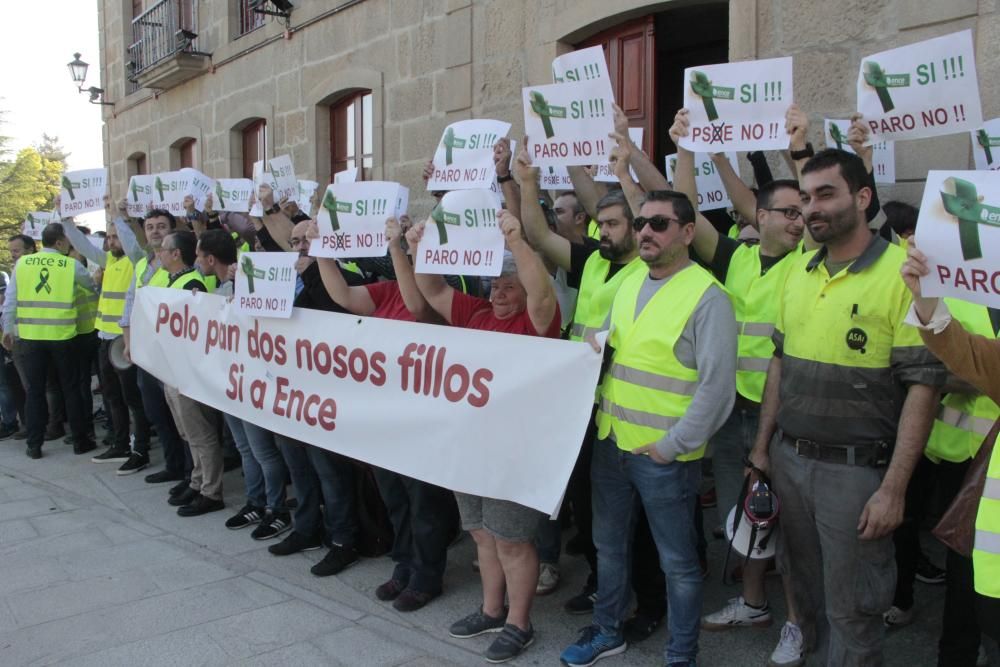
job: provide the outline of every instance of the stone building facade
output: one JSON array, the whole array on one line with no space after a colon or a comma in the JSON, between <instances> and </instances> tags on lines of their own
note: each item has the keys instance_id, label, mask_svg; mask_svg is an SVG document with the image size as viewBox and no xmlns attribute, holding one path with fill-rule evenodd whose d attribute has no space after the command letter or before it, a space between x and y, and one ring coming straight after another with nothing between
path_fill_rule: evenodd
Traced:
<instances>
[{"instance_id":1,"label":"stone building facade","mask_svg":"<svg viewBox=\"0 0 1000 667\"><path fill-rule=\"evenodd\" d=\"M242 177L248 158L291 154L298 176L326 182L351 154L368 155L368 178L398 181L411 188L415 212L431 200L421 193L420 171L448 122L477 116L513 122L512 137L519 137L522 130L521 86L550 82L552 57L584 45L604 44L619 95L634 123L647 127L646 149L659 157L672 150L665 135L679 101L683 68L694 64L793 55L795 98L813 117L812 141L819 145L823 117L845 116L854 106L856 72L862 55L967 28L974 29L984 118L1000 115L1000 0L866 0L728 0L296 0L288 19L253 12L256 0L99 0L103 89L114 107L105 107L104 148L115 197L123 195L130 174L163 171L190 164L215 177ZM883 197L917 201L927 169L970 166L969 138L958 136L897 143L897 186L884 188ZM259 8L274 10L286 2L260 3Z\"/></svg>"}]
</instances>

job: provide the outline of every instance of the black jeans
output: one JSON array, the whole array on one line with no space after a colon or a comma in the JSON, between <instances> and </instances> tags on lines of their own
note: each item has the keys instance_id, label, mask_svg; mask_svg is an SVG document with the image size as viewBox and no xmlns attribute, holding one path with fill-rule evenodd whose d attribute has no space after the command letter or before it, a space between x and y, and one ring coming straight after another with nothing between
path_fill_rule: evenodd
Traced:
<instances>
[{"instance_id":1,"label":"black jeans","mask_svg":"<svg viewBox=\"0 0 1000 667\"><path fill-rule=\"evenodd\" d=\"M148 453L151 435L149 421L146 416L140 391L137 382L137 366L133 365L124 370L118 370L111 365L109 351L113 340L101 339L99 349L99 365L102 382L102 395L113 431L113 446L122 449L128 448L130 431L130 414L135 437L135 452L140 453Z\"/></svg>"},{"instance_id":2,"label":"black jeans","mask_svg":"<svg viewBox=\"0 0 1000 667\"><path fill-rule=\"evenodd\" d=\"M440 593L447 560L447 548L458 530L458 511L453 493L437 486L373 466L373 471L382 499L386 506L394 531L394 538L391 556L396 565L392 577L411 589L430 594Z\"/></svg>"},{"instance_id":3,"label":"black jeans","mask_svg":"<svg viewBox=\"0 0 1000 667\"><path fill-rule=\"evenodd\" d=\"M946 586L941 635L938 646L938 667L974 667L977 660L981 633L976 613L976 594L974 588L973 561L948 549L946 560ZM937 478L943 505L947 508L958 494L971 460L960 463L942 462L937 465Z\"/></svg>"},{"instance_id":4,"label":"black jeans","mask_svg":"<svg viewBox=\"0 0 1000 667\"><path fill-rule=\"evenodd\" d=\"M592 535L593 514L591 496L591 461L593 454L593 446L596 430L595 417L596 407L592 412L576 464L573 470L567 487L566 498L572 506L573 517L583 555L590 566L591 576L596 579L597 563L597 555Z\"/></svg>"},{"instance_id":5,"label":"black jeans","mask_svg":"<svg viewBox=\"0 0 1000 667\"><path fill-rule=\"evenodd\" d=\"M99 343L98 335L96 330L90 333L78 335L75 339L77 350L76 360L79 366L78 375L78 391L81 398L81 406L87 416L89 432L93 433L93 395L91 387L94 363L97 358Z\"/></svg>"},{"instance_id":6,"label":"black jeans","mask_svg":"<svg viewBox=\"0 0 1000 667\"><path fill-rule=\"evenodd\" d=\"M913 590L918 560L921 553L919 541L920 526L927 512L927 504L934 491L938 469L927 457L921 457L912 475L907 488L903 521L893 534L897 572L897 581L893 605L906 611L913 606Z\"/></svg>"},{"instance_id":7,"label":"black jeans","mask_svg":"<svg viewBox=\"0 0 1000 667\"><path fill-rule=\"evenodd\" d=\"M28 382L26 402L27 444L29 448L40 448L43 443L46 423L46 380L51 368L62 390L71 432L78 446L90 441L88 422L85 418L79 390L79 366L75 361L75 356L78 352L73 340L57 341L20 339L19 344L23 351L23 360Z\"/></svg>"},{"instance_id":8,"label":"black jeans","mask_svg":"<svg viewBox=\"0 0 1000 667\"><path fill-rule=\"evenodd\" d=\"M145 414L150 422L156 427L158 437L163 450L165 465L167 472L189 478L191 466L189 453L185 454L186 444L182 441L164 397L162 382L141 368L137 368L137 384L140 390ZM141 444L137 436L136 454L148 454L149 440ZM144 443L145 449L139 449Z\"/></svg>"}]
</instances>

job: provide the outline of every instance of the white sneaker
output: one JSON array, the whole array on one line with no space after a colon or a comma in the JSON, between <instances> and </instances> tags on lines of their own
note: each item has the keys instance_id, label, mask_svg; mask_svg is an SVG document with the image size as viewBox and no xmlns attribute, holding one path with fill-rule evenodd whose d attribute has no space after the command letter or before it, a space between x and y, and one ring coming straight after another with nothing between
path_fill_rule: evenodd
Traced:
<instances>
[{"instance_id":1,"label":"white sneaker","mask_svg":"<svg viewBox=\"0 0 1000 667\"><path fill-rule=\"evenodd\" d=\"M766 604L762 609L753 608L746 603L743 596L730 599L726 607L719 611L703 617L701 627L706 630L722 630L734 627L750 626L763 628L772 625L772 620L769 608Z\"/></svg>"},{"instance_id":2,"label":"white sneaker","mask_svg":"<svg viewBox=\"0 0 1000 667\"><path fill-rule=\"evenodd\" d=\"M549 563L540 563L538 582L536 588L536 595L542 596L554 592L558 586L560 581L560 573L558 565Z\"/></svg>"},{"instance_id":3,"label":"white sneaker","mask_svg":"<svg viewBox=\"0 0 1000 667\"><path fill-rule=\"evenodd\" d=\"M768 667L798 667L804 663L804 642L800 627L790 622L786 622L782 628L778 644L770 656Z\"/></svg>"},{"instance_id":4,"label":"white sneaker","mask_svg":"<svg viewBox=\"0 0 1000 667\"><path fill-rule=\"evenodd\" d=\"M904 610L894 605L888 611L884 612L883 617L884 624L887 628L902 627L912 623L914 616L914 608L912 607L908 610Z\"/></svg>"}]
</instances>

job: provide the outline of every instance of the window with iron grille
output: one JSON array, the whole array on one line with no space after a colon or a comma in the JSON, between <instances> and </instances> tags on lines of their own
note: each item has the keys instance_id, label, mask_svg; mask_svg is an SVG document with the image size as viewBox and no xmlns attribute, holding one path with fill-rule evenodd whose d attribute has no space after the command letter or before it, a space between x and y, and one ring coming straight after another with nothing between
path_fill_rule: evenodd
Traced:
<instances>
[{"instance_id":1,"label":"window with iron grille","mask_svg":"<svg viewBox=\"0 0 1000 667\"><path fill-rule=\"evenodd\" d=\"M251 32L264 25L266 15L253 11L251 5L256 3L252 0L237 0L239 7L239 20L237 36L242 36Z\"/></svg>"}]
</instances>

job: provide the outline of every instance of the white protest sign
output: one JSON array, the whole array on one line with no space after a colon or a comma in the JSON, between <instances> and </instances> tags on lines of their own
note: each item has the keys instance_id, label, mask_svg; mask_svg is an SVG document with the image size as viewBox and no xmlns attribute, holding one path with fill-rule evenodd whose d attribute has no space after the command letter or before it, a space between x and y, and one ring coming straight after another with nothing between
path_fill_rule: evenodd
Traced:
<instances>
[{"instance_id":1,"label":"white protest sign","mask_svg":"<svg viewBox=\"0 0 1000 667\"><path fill-rule=\"evenodd\" d=\"M299 191L298 182L294 170L290 156L286 155L272 157L268 162L268 169L274 183L274 198L276 203L286 197L290 200L295 201Z\"/></svg>"},{"instance_id":2,"label":"white protest sign","mask_svg":"<svg viewBox=\"0 0 1000 667\"><path fill-rule=\"evenodd\" d=\"M386 254L388 246L384 233L386 219L397 214L399 203L399 184L394 182L374 181L361 181L353 183L335 183L328 186L323 197L317 218L320 237L311 242L309 255L317 257L356 258L363 257L380 257Z\"/></svg>"},{"instance_id":3,"label":"white protest sign","mask_svg":"<svg viewBox=\"0 0 1000 667\"><path fill-rule=\"evenodd\" d=\"M47 212L36 211L27 213L22 228L22 233L35 240L40 240L42 231L46 225L52 222L52 212Z\"/></svg>"},{"instance_id":4,"label":"white protest sign","mask_svg":"<svg viewBox=\"0 0 1000 667\"><path fill-rule=\"evenodd\" d=\"M486 276L499 276L503 261L504 239L498 221L499 206L494 194L488 190L461 190L447 193L432 212L419 247L415 262L415 271L420 273Z\"/></svg>"},{"instance_id":5,"label":"white protest sign","mask_svg":"<svg viewBox=\"0 0 1000 667\"><path fill-rule=\"evenodd\" d=\"M584 49L573 51L557 57L552 61L553 82L558 83L589 81L599 81L606 88L605 99L614 100L614 95L606 60L602 46L595 46Z\"/></svg>"},{"instance_id":6,"label":"white protest sign","mask_svg":"<svg viewBox=\"0 0 1000 667\"><path fill-rule=\"evenodd\" d=\"M495 181L496 173L493 157L493 145L510 131L511 124L502 121L483 119L457 121L447 126L438 145L433 159L434 171L427 183L427 190L485 189Z\"/></svg>"},{"instance_id":7,"label":"white protest sign","mask_svg":"<svg viewBox=\"0 0 1000 667\"><path fill-rule=\"evenodd\" d=\"M263 160L254 162L252 169L253 190L254 196L254 202L248 214L254 217L264 217L264 212L263 207L259 199L260 195L260 186L265 185L270 187L273 193L277 193L277 184L271 172L265 169L265 162ZM276 195L273 202L279 202Z\"/></svg>"},{"instance_id":8,"label":"white protest sign","mask_svg":"<svg viewBox=\"0 0 1000 667\"><path fill-rule=\"evenodd\" d=\"M787 149L790 139L785 129L785 114L794 99L792 57L701 66L686 69L684 75L684 105L689 111L690 133L679 141L681 146L696 152L771 150Z\"/></svg>"},{"instance_id":9,"label":"white protest sign","mask_svg":"<svg viewBox=\"0 0 1000 667\"><path fill-rule=\"evenodd\" d=\"M696 187L698 192L698 210L702 211L729 208L733 205L716 166L708 153L695 153L694 158ZM665 168L667 180L673 183L676 164L676 154L672 154L665 157ZM731 152L726 152L725 156L735 172L739 175L739 165L737 155Z\"/></svg>"},{"instance_id":10,"label":"white protest sign","mask_svg":"<svg viewBox=\"0 0 1000 667\"><path fill-rule=\"evenodd\" d=\"M299 206L308 212L308 206L309 208L313 196L319 186L318 182L309 180L300 180L298 182L298 194L296 200Z\"/></svg>"},{"instance_id":11,"label":"white protest sign","mask_svg":"<svg viewBox=\"0 0 1000 667\"><path fill-rule=\"evenodd\" d=\"M408 214L409 194L409 190L406 186L399 185L399 189L397 195L397 202L395 210L395 216L397 220L402 216Z\"/></svg>"},{"instance_id":12,"label":"white protest sign","mask_svg":"<svg viewBox=\"0 0 1000 667\"><path fill-rule=\"evenodd\" d=\"M989 171L929 171L916 227L916 243L926 256L930 273L921 280L922 293L926 296L955 297L992 307L1000 307L1000 196L1000 173Z\"/></svg>"},{"instance_id":13,"label":"white protest sign","mask_svg":"<svg viewBox=\"0 0 1000 667\"><path fill-rule=\"evenodd\" d=\"M103 168L64 172L61 179L60 196L60 208L59 213L61 217L71 217L85 213L104 210L104 197L107 193L107 170Z\"/></svg>"},{"instance_id":14,"label":"white protest sign","mask_svg":"<svg viewBox=\"0 0 1000 667\"><path fill-rule=\"evenodd\" d=\"M208 195L214 192L216 184L215 180L196 169L190 168L182 168L179 172L189 179L189 194L193 197L195 209L199 211L204 211L205 202ZM213 206L213 210L220 210L217 206Z\"/></svg>"},{"instance_id":15,"label":"white protest sign","mask_svg":"<svg viewBox=\"0 0 1000 667\"><path fill-rule=\"evenodd\" d=\"M135 175L130 178L128 192L126 199L126 208L129 216L135 218L142 218L149 209L155 208L157 195L154 189L156 175Z\"/></svg>"},{"instance_id":16,"label":"white protest sign","mask_svg":"<svg viewBox=\"0 0 1000 667\"><path fill-rule=\"evenodd\" d=\"M357 179L358 167L352 167L339 172L334 175L333 183L354 183Z\"/></svg>"},{"instance_id":17,"label":"white protest sign","mask_svg":"<svg viewBox=\"0 0 1000 667\"><path fill-rule=\"evenodd\" d=\"M980 128L970 132L972 143L972 149L976 170L1000 170L1000 119L994 119L985 122Z\"/></svg>"},{"instance_id":18,"label":"white protest sign","mask_svg":"<svg viewBox=\"0 0 1000 667\"><path fill-rule=\"evenodd\" d=\"M931 137L978 129L982 124L982 115L971 31L967 30L875 54L862 58L857 81L857 108L875 136L893 140Z\"/></svg>"},{"instance_id":19,"label":"white protest sign","mask_svg":"<svg viewBox=\"0 0 1000 667\"><path fill-rule=\"evenodd\" d=\"M215 183L214 210L247 213L250 209L250 198L254 190L253 182L249 179L243 178L239 179L218 179Z\"/></svg>"},{"instance_id":20,"label":"white protest sign","mask_svg":"<svg viewBox=\"0 0 1000 667\"><path fill-rule=\"evenodd\" d=\"M619 180L613 172L610 162L597 164L597 172L594 177L594 181L601 182L619 183ZM633 144L640 150L642 150L642 143L644 132L644 128L637 128L629 127L628 132L629 136ZM633 181L639 181L634 171L630 166L630 173Z\"/></svg>"},{"instance_id":21,"label":"white protest sign","mask_svg":"<svg viewBox=\"0 0 1000 667\"><path fill-rule=\"evenodd\" d=\"M295 292L297 273L294 266L299 257L297 252L242 252L239 257L234 286L234 303L237 310L249 316L285 318L291 317Z\"/></svg>"},{"instance_id":22,"label":"white protest sign","mask_svg":"<svg viewBox=\"0 0 1000 667\"><path fill-rule=\"evenodd\" d=\"M896 183L895 172L895 161L894 142L882 139L871 144L873 150L872 159L875 183L890 184ZM840 120L824 119L824 134L827 148L836 148L856 155L856 153L847 140L848 132L852 122L848 120Z\"/></svg>"},{"instance_id":23,"label":"white protest sign","mask_svg":"<svg viewBox=\"0 0 1000 667\"><path fill-rule=\"evenodd\" d=\"M554 190L572 190L573 186L568 169L562 166L550 166L540 168L540 181L543 189Z\"/></svg>"},{"instance_id":24,"label":"white protest sign","mask_svg":"<svg viewBox=\"0 0 1000 667\"><path fill-rule=\"evenodd\" d=\"M526 87L522 89L526 133L529 139L527 149L534 165L541 167L556 165L591 165L606 162L612 146L608 134L614 132L612 102L600 80Z\"/></svg>"},{"instance_id":25,"label":"white protest sign","mask_svg":"<svg viewBox=\"0 0 1000 667\"><path fill-rule=\"evenodd\" d=\"M154 193L154 204L156 208L162 208L169 211L176 216L185 215L183 204L184 198L190 193L191 183L191 176L180 171L172 171L158 174L154 176L153 187Z\"/></svg>"},{"instance_id":26,"label":"white protest sign","mask_svg":"<svg viewBox=\"0 0 1000 667\"><path fill-rule=\"evenodd\" d=\"M575 463L590 415L602 356L583 343L297 309L290 319L252 318L240 313L222 296L149 286L137 292L132 318L133 361L190 398L285 436L455 491L512 501L551 514L558 508ZM400 424L406 424L406 437L400 437Z\"/></svg>"}]
</instances>

